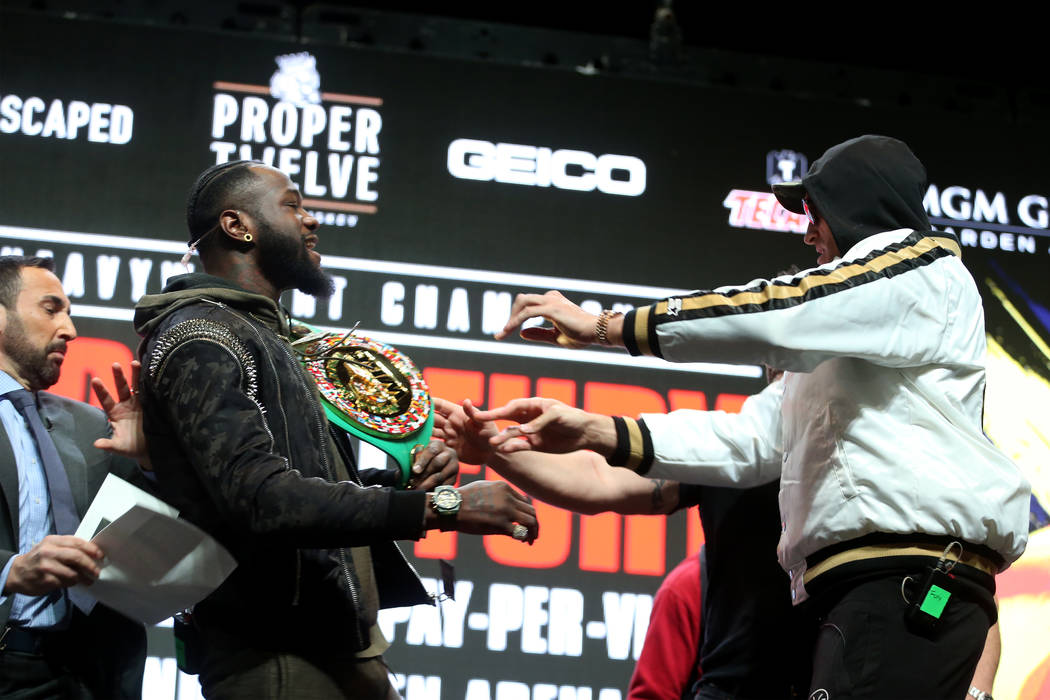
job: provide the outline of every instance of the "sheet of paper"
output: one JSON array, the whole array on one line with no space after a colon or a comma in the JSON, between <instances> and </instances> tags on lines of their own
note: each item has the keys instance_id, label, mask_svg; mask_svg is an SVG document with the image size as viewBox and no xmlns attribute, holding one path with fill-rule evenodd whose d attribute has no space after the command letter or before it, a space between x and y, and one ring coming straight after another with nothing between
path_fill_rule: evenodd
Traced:
<instances>
[{"instance_id":1,"label":"sheet of paper","mask_svg":"<svg viewBox=\"0 0 1050 700\"><path fill-rule=\"evenodd\" d=\"M107 555L98 581L81 589L105 605L145 624L152 625L200 601L220 584L236 566L234 559L221 545L199 528L176 517L177 511L144 491L110 474L89 509L77 534L98 544Z\"/></svg>"},{"instance_id":2,"label":"sheet of paper","mask_svg":"<svg viewBox=\"0 0 1050 700\"><path fill-rule=\"evenodd\" d=\"M84 516L75 535L82 539L91 540L98 531L122 515L135 505L141 505L174 518L178 516L178 510L151 494L112 474L108 474Z\"/></svg>"}]
</instances>

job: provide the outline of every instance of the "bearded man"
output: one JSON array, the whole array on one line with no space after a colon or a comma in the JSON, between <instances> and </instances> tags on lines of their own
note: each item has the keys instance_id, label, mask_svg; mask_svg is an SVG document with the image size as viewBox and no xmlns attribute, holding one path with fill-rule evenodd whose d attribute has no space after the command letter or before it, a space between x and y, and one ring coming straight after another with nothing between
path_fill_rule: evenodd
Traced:
<instances>
[{"instance_id":1,"label":"bearded man","mask_svg":"<svg viewBox=\"0 0 1050 700\"><path fill-rule=\"evenodd\" d=\"M432 602L393 541L419 538L430 528L481 534L503 534L532 540L537 528L532 503L503 482L475 482L453 490L459 464L453 451L434 440L416 455L414 488L405 490L363 484L345 432L330 429L314 383L289 348L289 316L279 303L280 294L291 287L321 298L333 292L316 250L319 222L305 210L298 188L279 170L258 162L238 161L212 166L198 177L186 206L191 247L198 249L205 273L174 277L161 294L143 297L136 308L135 325L142 337L144 428L160 492L189 519L223 543L239 563L229 579L193 609L192 656L199 657L199 677L206 698L396 698L381 654L388 646L376 623L378 608Z\"/></svg>"},{"instance_id":2,"label":"bearded man","mask_svg":"<svg viewBox=\"0 0 1050 700\"><path fill-rule=\"evenodd\" d=\"M58 381L69 343L77 338L68 299L53 269L51 258L0 256L0 531L0 698L101 700L140 699L146 647L144 627L93 601L77 584L90 585L100 574L104 553L96 544L73 536L93 497L109 473L143 484L138 465L130 457L142 451L136 402L118 366L113 370L121 402L116 404L94 379L95 389L114 424L97 408L44 391Z\"/></svg>"}]
</instances>

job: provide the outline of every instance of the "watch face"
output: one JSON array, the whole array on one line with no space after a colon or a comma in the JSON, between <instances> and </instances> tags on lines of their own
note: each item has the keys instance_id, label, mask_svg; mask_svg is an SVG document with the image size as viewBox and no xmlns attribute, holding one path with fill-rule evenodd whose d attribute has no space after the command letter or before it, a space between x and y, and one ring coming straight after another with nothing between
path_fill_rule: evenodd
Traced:
<instances>
[{"instance_id":1,"label":"watch face","mask_svg":"<svg viewBox=\"0 0 1050 700\"><path fill-rule=\"evenodd\" d=\"M448 486L439 486L434 492L432 501L435 509L438 513L445 515L449 515L457 513L462 500L460 493L455 488Z\"/></svg>"}]
</instances>

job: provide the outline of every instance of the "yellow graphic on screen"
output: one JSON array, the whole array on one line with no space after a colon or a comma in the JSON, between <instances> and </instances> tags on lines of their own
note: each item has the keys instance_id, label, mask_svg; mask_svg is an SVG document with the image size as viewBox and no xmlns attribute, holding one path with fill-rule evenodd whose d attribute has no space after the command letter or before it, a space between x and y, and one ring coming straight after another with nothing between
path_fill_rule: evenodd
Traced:
<instances>
[{"instance_id":1,"label":"yellow graphic on screen","mask_svg":"<svg viewBox=\"0 0 1050 700\"><path fill-rule=\"evenodd\" d=\"M1044 526L1031 533L1025 554L1008 570L997 577L1002 645L1001 659L992 694L999 700L1045 700L1050 698L1050 580L1050 527ZM1050 507L1050 410L1050 382L1042 374L1009 353L999 339L989 335L985 405L985 431L992 440L1013 459L1030 481L1035 499L1045 508ZM986 305L998 304L1014 323L1012 331L1025 339L1028 353L1050 365L1050 348L1033 325L1028 322L999 286L990 280L985 280L993 298L986 297Z\"/></svg>"}]
</instances>

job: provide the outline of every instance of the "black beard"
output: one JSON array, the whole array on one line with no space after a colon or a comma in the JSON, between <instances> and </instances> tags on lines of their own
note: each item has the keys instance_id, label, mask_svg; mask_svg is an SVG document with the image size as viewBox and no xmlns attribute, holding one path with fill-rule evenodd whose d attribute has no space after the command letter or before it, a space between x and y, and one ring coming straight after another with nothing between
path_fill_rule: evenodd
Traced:
<instances>
[{"instance_id":1,"label":"black beard","mask_svg":"<svg viewBox=\"0 0 1050 700\"><path fill-rule=\"evenodd\" d=\"M295 288L310 296L327 299L334 293L334 282L320 267L314 264L309 255L309 250L301 238L297 242L290 237L282 236L260 217L256 217L258 233L256 240L260 270L266 279L280 290Z\"/></svg>"},{"instance_id":2,"label":"black beard","mask_svg":"<svg viewBox=\"0 0 1050 700\"><path fill-rule=\"evenodd\" d=\"M7 329L0 339L4 352L14 365L18 367L21 375L29 384L30 390L37 391L49 388L58 381L62 366L49 360L48 355L55 351L66 351L66 341L57 341L48 345L42 349L34 348L27 342L23 325L17 315L9 313Z\"/></svg>"}]
</instances>

